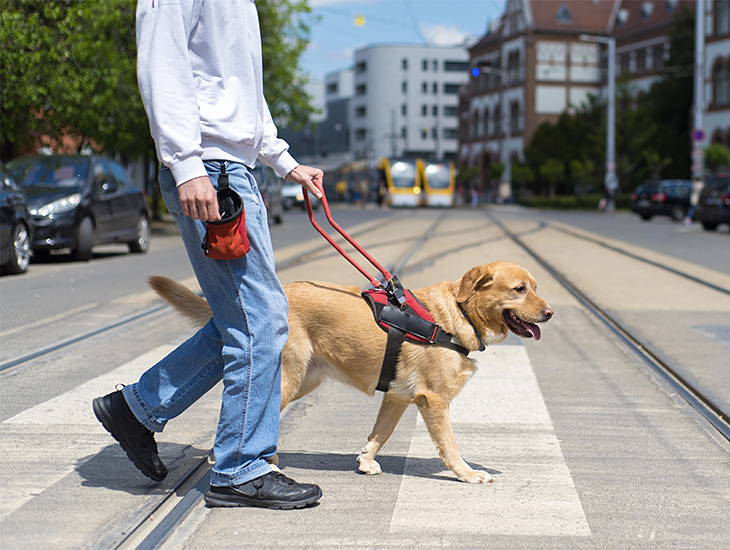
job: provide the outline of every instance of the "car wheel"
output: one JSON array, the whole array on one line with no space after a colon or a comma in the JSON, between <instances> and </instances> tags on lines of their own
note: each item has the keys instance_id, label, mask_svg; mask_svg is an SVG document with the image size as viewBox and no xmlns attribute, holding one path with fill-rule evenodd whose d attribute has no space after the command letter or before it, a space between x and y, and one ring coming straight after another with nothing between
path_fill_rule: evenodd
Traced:
<instances>
[{"instance_id":1,"label":"car wheel","mask_svg":"<svg viewBox=\"0 0 730 550\"><path fill-rule=\"evenodd\" d=\"M131 253L144 253L148 250L150 234L149 222L147 216L142 213L137 220L136 239L127 243Z\"/></svg>"},{"instance_id":2,"label":"car wheel","mask_svg":"<svg viewBox=\"0 0 730 550\"><path fill-rule=\"evenodd\" d=\"M645 221L649 221L652 219L652 215L648 214L642 214L641 217L641 219Z\"/></svg>"},{"instance_id":3,"label":"car wheel","mask_svg":"<svg viewBox=\"0 0 730 550\"><path fill-rule=\"evenodd\" d=\"M77 236L75 245L72 250L72 255L73 259L78 260L85 261L90 259L92 255L92 249L94 241L94 225L92 219L89 217L85 217L78 226L77 231Z\"/></svg>"},{"instance_id":4,"label":"car wheel","mask_svg":"<svg viewBox=\"0 0 730 550\"><path fill-rule=\"evenodd\" d=\"M6 273L13 274L26 273L30 260L31 253L29 233L27 228L24 224L20 223L15 228L13 234L13 238L10 258L6 264L2 266L2 271Z\"/></svg>"},{"instance_id":5,"label":"car wheel","mask_svg":"<svg viewBox=\"0 0 730 550\"><path fill-rule=\"evenodd\" d=\"M672 211L672 220L676 222L680 221L684 219L686 215L686 211L683 208L679 207L675 207Z\"/></svg>"},{"instance_id":6,"label":"car wheel","mask_svg":"<svg viewBox=\"0 0 730 550\"><path fill-rule=\"evenodd\" d=\"M703 220L702 225L705 230L712 231L716 230L719 224L717 223L704 221Z\"/></svg>"}]
</instances>

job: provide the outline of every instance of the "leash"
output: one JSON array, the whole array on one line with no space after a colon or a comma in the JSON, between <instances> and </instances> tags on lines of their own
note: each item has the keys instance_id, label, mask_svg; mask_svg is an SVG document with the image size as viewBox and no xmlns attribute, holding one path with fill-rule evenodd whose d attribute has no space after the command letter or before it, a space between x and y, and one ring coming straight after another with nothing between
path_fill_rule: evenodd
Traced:
<instances>
[{"instance_id":1,"label":"leash","mask_svg":"<svg viewBox=\"0 0 730 550\"><path fill-rule=\"evenodd\" d=\"M332 216L322 184L314 183L321 193L321 202L327 219L331 226L341 235L369 262L381 273L384 280L383 284L359 264L319 225L315 219L309 196L309 192L304 188L304 200L310 221L313 226L328 242L332 246L367 279L374 288L385 290L393 301L402 309L406 304L405 291L399 280L380 264L360 245L346 232L339 226Z\"/></svg>"},{"instance_id":2,"label":"leash","mask_svg":"<svg viewBox=\"0 0 730 550\"><path fill-rule=\"evenodd\" d=\"M332 247L369 280L374 289L363 291L362 295L370 305L375 317L376 324L388 334L383 362L376 391L388 392L391 383L396 377L396 365L402 345L406 340L426 345L434 344L454 350L466 356L470 351L458 343L458 339L444 331L438 326L428 310L421 304L409 290L404 289L398 278L385 269L346 232L333 219L322 185L314 183L321 193L321 202L328 222L341 235L366 259L382 274L384 282L380 282L350 256L316 221L310 200L308 191L304 188L304 199L310 222ZM463 309L461 309L477 335L482 352L484 346L476 328Z\"/></svg>"}]
</instances>

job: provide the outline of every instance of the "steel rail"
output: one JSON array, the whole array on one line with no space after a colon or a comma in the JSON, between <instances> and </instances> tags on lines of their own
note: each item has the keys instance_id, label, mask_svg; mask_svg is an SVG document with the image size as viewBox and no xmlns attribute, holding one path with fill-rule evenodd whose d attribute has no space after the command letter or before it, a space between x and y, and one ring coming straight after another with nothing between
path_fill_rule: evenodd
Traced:
<instances>
[{"instance_id":1,"label":"steel rail","mask_svg":"<svg viewBox=\"0 0 730 550\"><path fill-rule=\"evenodd\" d=\"M140 550L152 550L160 547L171 535L175 528L179 526L202 500L209 484L210 480L209 474L210 466L208 459L212 454L212 449L197 463L171 488L159 500L116 544L113 550L126 550L131 547ZM416 253L427 244L446 215L444 212L430 226L387 270L394 273L404 268L412 257ZM173 507L169 503L173 495L177 495L182 498ZM194 484L189 482L204 470L206 470Z\"/></svg>"},{"instance_id":2,"label":"steel rail","mask_svg":"<svg viewBox=\"0 0 730 550\"><path fill-rule=\"evenodd\" d=\"M730 295L730 289L718 285L682 271L657 261L648 259L605 242L597 238L587 236L555 224L551 222L547 222L548 225L561 232L569 235L598 245L610 250L642 262L667 271L684 278L722 293Z\"/></svg>"},{"instance_id":3,"label":"steel rail","mask_svg":"<svg viewBox=\"0 0 730 550\"><path fill-rule=\"evenodd\" d=\"M531 256L567 290L597 318L655 373L666 382L694 409L720 433L726 440L730 441L730 417L708 398L696 387L667 363L649 346L633 335L631 331L582 292L562 273L525 243L499 220L488 214L489 219L498 226L506 235Z\"/></svg>"}]
</instances>

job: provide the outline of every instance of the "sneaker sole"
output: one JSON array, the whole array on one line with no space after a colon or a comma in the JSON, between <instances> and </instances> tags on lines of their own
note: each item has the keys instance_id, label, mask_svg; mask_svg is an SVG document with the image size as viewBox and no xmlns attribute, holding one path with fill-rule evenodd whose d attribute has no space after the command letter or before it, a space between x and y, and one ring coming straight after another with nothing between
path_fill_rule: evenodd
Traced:
<instances>
[{"instance_id":1,"label":"sneaker sole","mask_svg":"<svg viewBox=\"0 0 730 550\"><path fill-rule=\"evenodd\" d=\"M243 497L233 496L229 497L222 495L214 495L208 492L204 498L206 505L210 507L253 507L288 510L293 509L300 509L314 504L321 498L322 494L321 490L314 495L305 499L294 501L264 501L256 499L247 499Z\"/></svg>"},{"instance_id":2,"label":"sneaker sole","mask_svg":"<svg viewBox=\"0 0 730 550\"><path fill-rule=\"evenodd\" d=\"M106 409L103 403L103 398L94 398L92 405L94 413L97 419L102 425L120 445L132 463L146 476L155 481L161 481L166 477L167 473L160 475L153 471L148 470L145 466L131 450L126 442L119 438L115 433L117 426L112 417Z\"/></svg>"}]
</instances>

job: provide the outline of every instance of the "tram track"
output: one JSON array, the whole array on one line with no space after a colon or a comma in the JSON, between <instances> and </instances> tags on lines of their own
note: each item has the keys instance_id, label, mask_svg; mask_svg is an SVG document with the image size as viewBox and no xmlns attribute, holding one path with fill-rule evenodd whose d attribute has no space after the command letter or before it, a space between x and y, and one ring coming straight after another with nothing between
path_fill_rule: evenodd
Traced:
<instances>
[{"instance_id":1,"label":"tram track","mask_svg":"<svg viewBox=\"0 0 730 550\"><path fill-rule=\"evenodd\" d=\"M212 455L212 449L177 483L164 494L159 500L113 548L117 550L125 550L133 548L140 550L152 550L158 548L167 540L174 530L203 498L209 484L211 464L209 459ZM446 213L441 213L422 235L415 240L401 255L386 268L389 272L396 274L405 268L412 257L432 239L442 221L446 218ZM326 245L298 255L278 268L282 269L284 265L292 266L316 259L314 256L317 252L330 247Z\"/></svg>"},{"instance_id":2,"label":"tram track","mask_svg":"<svg viewBox=\"0 0 730 550\"><path fill-rule=\"evenodd\" d=\"M139 520L108 547L124 550L131 548L147 549L160 548L195 507L199 505L209 484L212 451L208 451L178 482L140 513ZM488 214L489 220L500 228L506 236L532 257L629 348L641 358L642 362L669 382L676 391L726 438L730 441L730 421L720 410L702 396L702 392L689 384L637 337L576 287L568 278L500 222ZM31 364L37 359L93 338L108 334L119 328L132 326L172 309L165 304L156 303L150 307L109 324L27 354L19 358L0 364L0 373L15 366ZM405 272L413 268L413 257L436 236L440 225L448 214L444 212L439 214L426 230L414 238L391 241L386 244L405 243L410 241L401 254L387 266L389 272L395 274ZM320 260L326 252L328 256L336 253L325 243L310 248L278 264L277 269L290 269ZM379 227L375 224L351 235L356 238L366 236ZM466 248L478 243L465 243ZM727 289L714 289L727 293ZM420 262L432 261L431 257Z\"/></svg>"},{"instance_id":3,"label":"tram track","mask_svg":"<svg viewBox=\"0 0 730 550\"><path fill-rule=\"evenodd\" d=\"M647 367L664 381L712 426L721 436L730 442L730 418L713 400L706 396L702 389L688 380L688 378L661 358L658 350L635 334L630 327L601 307L550 262L526 243L522 238L507 228L502 222L491 215L486 216L503 231L505 235L526 252L598 320L605 326ZM695 283L725 294L730 293L727 289L662 264L648 260L598 240L583 236L567 230L563 232L589 241L653 266L683 277Z\"/></svg>"}]
</instances>

